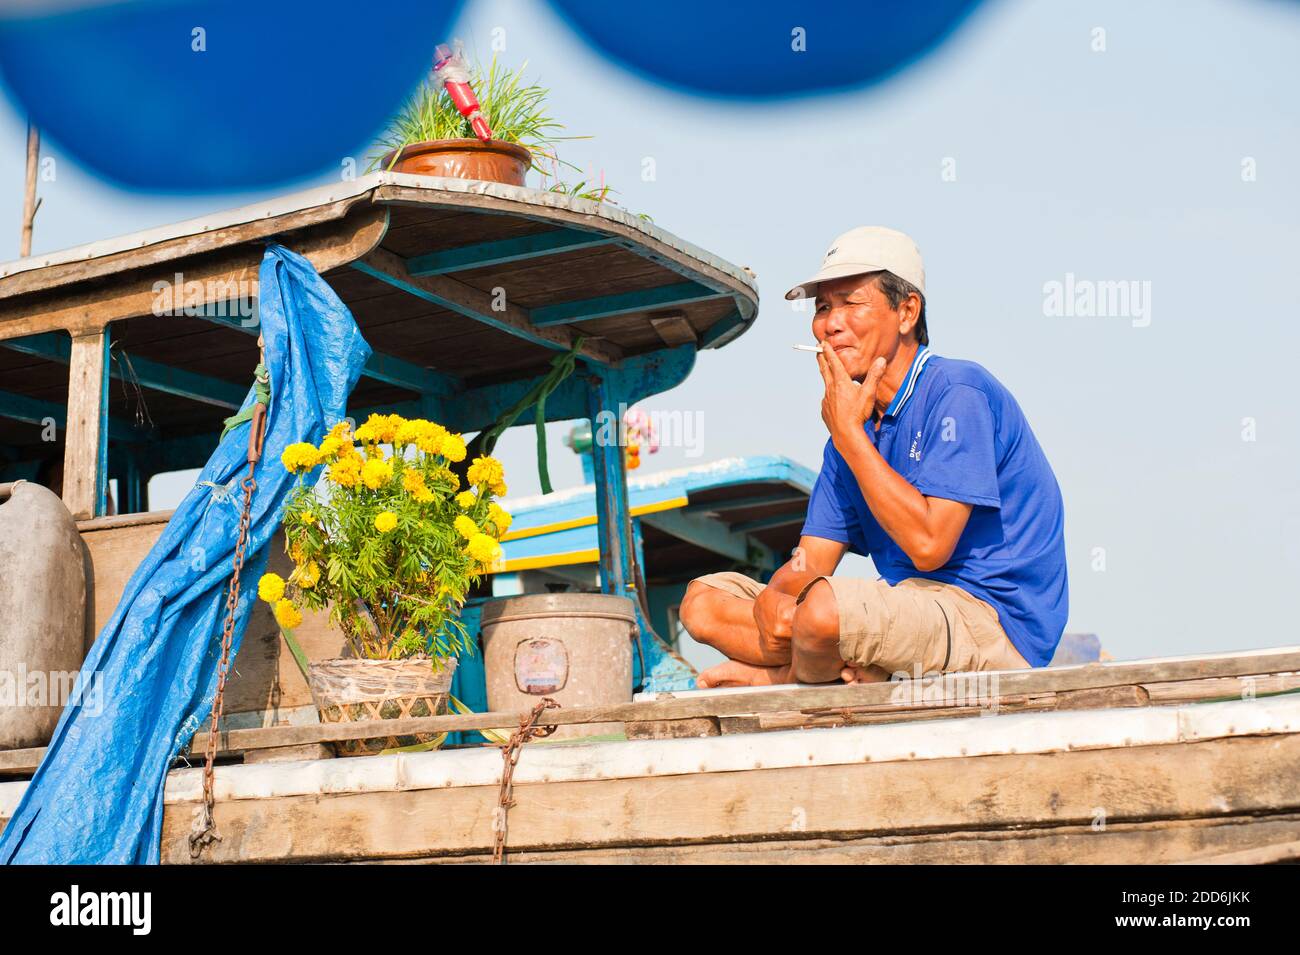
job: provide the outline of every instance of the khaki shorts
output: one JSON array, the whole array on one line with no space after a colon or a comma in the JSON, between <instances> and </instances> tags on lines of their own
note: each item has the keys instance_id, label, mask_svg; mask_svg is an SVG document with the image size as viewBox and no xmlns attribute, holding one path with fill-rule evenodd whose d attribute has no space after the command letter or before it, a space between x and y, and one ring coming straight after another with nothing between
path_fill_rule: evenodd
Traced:
<instances>
[{"instance_id":1,"label":"khaki shorts","mask_svg":"<svg viewBox=\"0 0 1300 955\"><path fill-rule=\"evenodd\" d=\"M893 587L884 581L827 575L810 582L798 596L799 602L818 580L826 580L835 595L839 614L841 659L861 667L878 666L890 674L903 673L912 678L919 666L921 673L1022 669L1030 667L1005 634L993 607L957 586L923 578L908 578ZM738 597L754 599L766 586L738 572L724 572L701 576L697 581Z\"/></svg>"}]
</instances>

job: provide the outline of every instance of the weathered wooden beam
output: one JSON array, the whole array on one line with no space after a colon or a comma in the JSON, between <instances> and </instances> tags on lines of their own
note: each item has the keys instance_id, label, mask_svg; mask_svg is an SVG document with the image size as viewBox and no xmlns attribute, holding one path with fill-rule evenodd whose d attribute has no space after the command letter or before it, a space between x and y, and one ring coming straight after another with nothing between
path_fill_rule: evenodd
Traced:
<instances>
[{"instance_id":1,"label":"weathered wooden beam","mask_svg":"<svg viewBox=\"0 0 1300 955\"><path fill-rule=\"evenodd\" d=\"M615 846L553 850L514 850L509 853L509 865L730 865L745 864L902 865L1052 865L1163 864L1264 864L1300 858L1300 843L1283 841L1300 831L1300 815L1286 813L1266 816L1239 816L1109 823L1103 829L1088 825L1016 826L998 830L959 830L902 837L894 835L856 838L808 839L785 838L746 842L730 840L685 845ZM491 853L427 857L410 861L426 864L490 863ZM1204 856L1206 850L1222 854Z\"/></svg>"},{"instance_id":2,"label":"weathered wooden beam","mask_svg":"<svg viewBox=\"0 0 1300 955\"><path fill-rule=\"evenodd\" d=\"M768 506L783 505L806 504L808 500L807 494L791 492L728 500L713 501L688 505L685 511L690 514L715 513L720 515L732 510L737 510Z\"/></svg>"},{"instance_id":3,"label":"weathered wooden beam","mask_svg":"<svg viewBox=\"0 0 1300 955\"><path fill-rule=\"evenodd\" d=\"M413 257L406 260L407 269L412 276L438 275L517 262L562 253L608 245L612 241L610 237L599 233L563 227L529 235L479 243Z\"/></svg>"},{"instance_id":4,"label":"weathered wooden beam","mask_svg":"<svg viewBox=\"0 0 1300 955\"><path fill-rule=\"evenodd\" d=\"M667 345L671 347L683 344L696 344L699 338L682 310L661 314L651 315L649 320L662 341Z\"/></svg>"},{"instance_id":5,"label":"weathered wooden beam","mask_svg":"<svg viewBox=\"0 0 1300 955\"><path fill-rule=\"evenodd\" d=\"M365 250L354 248L355 254L344 251L341 261L333 252L361 237L362 247L368 241L378 242L387 227L388 211L384 206L374 206L364 194L277 215L257 217L218 229L206 229L109 254L97 255L0 276L0 299L64 287L87 280L104 278L160 265L164 268L150 271L168 278L167 271L175 272L174 262L212 252L259 250L254 252L260 260L260 248L253 243L279 238L296 251L309 257L320 271L335 267ZM187 279L193 276L193 269L186 268Z\"/></svg>"},{"instance_id":6,"label":"weathered wooden beam","mask_svg":"<svg viewBox=\"0 0 1300 955\"><path fill-rule=\"evenodd\" d=\"M748 324L740 309L736 309L722 319L713 324L704 334L700 343L700 348L709 348L720 347L743 332Z\"/></svg>"},{"instance_id":7,"label":"weathered wooden beam","mask_svg":"<svg viewBox=\"0 0 1300 955\"><path fill-rule=\"evenodd\" d=\"M114 379L136 381L143 387L226 409L237 410L242 404L247 392L247 388L224 380L187 371L145 358L130 355L120 350L111 354L111 374ZM71 359L71 339L61 333L51 332L24 338L0 341L0 347L68 365Z\"/></svg>"},{"instance_id":8,"label":"weathered wooden beam","mask_svg":"<svg viewBox=\"0 0 1300 955\"><path fill-rule=\"evenodd\" d=\"M1144 692L1151 705L1263 697L1300 688L1300 673L1267 671L1274 659L1291 666L1300 653L1282 649L1262 656L1228 657L1212 660L1214 670L1238 670L1242 676L1179 680L1178 673L1196 672L1200 657L998 673L997 694L978 707L892 698L909 685L893 683L690 695L607 707L577 707L547 712L547 722L560 725L622 721L634 738L680 738L718 735L722 721L735 730L746 720L754 731L796 714L808 725L825 718L839 726L851 722L836 713L875 714L888 721L956 717L994 712L1038 711L1075 708L1069 702L1082 703L1099 690L1110 702L1101 705L1141 706L1137 693ZM360 724L307 725L228 730L220 734L220 751L245 751L366 737L375 731ZM517 724L523 712L459 714L386 722L384 731L396 734L491 729ZM45 750L41 748L0 751L0 773L34 772ZM162 522L171 512L131 515L78 522L81 532ZM190 752L203 752L207 736L199 733L191 743Z\"/></svg>"},{"instance_id":9,"label":"weathered wooden beam","mask_svg":"<svg viewBox=\"0 0 1300 955\"><path fill-rule=\"evenodd\" d=\"M735 533L745 534L768 529L798 524L803 524L806 520L806 512L801 510L796 513L781 514L760 518L731 525L731 530Z\"/></svg>"},{"instance_id":10,"label":"weathered wooden beam","mask_svg":"<svg viewBox=\"0 0 1300 955\"><path fill-rule=\"evenodd\" d=\"M789 840L928 837L941 832L985 833L1027 828L1095 826L1100 808L1107 826L1294 816L1300 807L1292 771L1300 757L1300 733L1058 752L763 768L761 752L753 754L753 768L739 771L573 781L515 782L508 841L509 851L668 846ZM498 785L449 786L332 792L216 800L215 819L223 838L205 856L204 862L332 861L466 855L491 851L495 837L492 809L500 796ZM162 838L162 862L191 864L188 839L199 802L171 799L166 806Z\"/></svg>"},{"instance_id":11,"label":"weathered wooden beam","mask_svg":"<svg viewBox=\"0 0 1300 955\"><path fill-rule=\"evenodd\" d=\"M528 310L487 293L449 277L436 275L416 276L410 273L403 259L381 248L377 248L351 264L353 268L410 294L540 346L559 351L571 350L576 339L575 333L570 330L540 328L533 323ZM607 343L587 342L578 350L581 355L602 364L613 364L622 358L621 350Z\"/></svg>"},{"instance_id":12,"label":"weathered wooden beam","mask_svg":"<svg viewBox=\"0 0 1300 955\"><path fill-rule=\"evenodd\" d=\"M63 404L0 390L0 417L40 426L52 419L57 430L66 431L68 408ZM117 419L109 419L108 437L114 441L143 441L149 439L149 433L137 429L132 425Z\"/></svg>"},{"instance_id":13,"label":"weathered wooden beam","mask_svg":"<svg viewBox=\"0 0 1300 955\"><path fill-rule=\"evenodd\" d=\"M595 707L577 707L548 712L546 722L561 725L580 723L645 721L739 716L896 703L907 684L885 683L789 688L717 695L692 694L661 700ZM1175 658L1163 660L998 672L990 708L1005 696L1232 676L1247 676L1298 671L1300 667L1300 648L1286 648L1254 654ZM255 730L237 730L223 735L222 748L243 749L368 737L374 730L362 724L332 724L328 726L274 727ZM491 728L515 724L524 713L484 713L414 718L392 721L384 728L394 735ZM200 733L192 745L197 752L207 743ZM975 679L975 674L946 675L958 679ZM991 688L994 674L979 674Z\"/></svg>"},{"instance_id":14,"label":"weathered wooden beam","mask_svg":"<svg viewBox=\"0 0 1300 955\"><path fill-rule=\"evenodd\" d=\"M249 241L315 222L284 240L287 245L310 260L321 274L352 261L379 243L387 228L388 210L367 205L340 219L331 219L325 210L314 210L311 215L290 215L250 223L214 234L205 233L163 243L156 247L23 272L0 280L0 297L6 300L0 315L0 341L64 329L75 335L99 330L112 321L156 314L160 299L159 286L172 290L178 278L173 259L184 259L183 283L198 283L213 295L212 301L224 300L232 287L245 297L256 296L264 247ZM86 279L102 279L90 286Z\"/></svg>"},{"instance_id":15,"label":"weathered wooden beam","mask_svg":"<svg viewBox=\"0 0 1300 955\"><path fill-rule=\"evenodd\" d=\"M743 562L748 559L750 544L743 536L735 533L720 523L676 510L644 515L640 518L644 523L685 542L736 561Z\"/></svg>"},{"instance_id":16,"label":"weathered wooden beam","mask_svg":"<svg viewBox=\"0 0 1300 955\"><path fill-rule=\"evenodd\" d=\"M97 516L103 512L103 488L106 484L107 402L109 336L106 328L96 333L74 337L71 344L67 421L62 498L75 519Z\"/></svg>"},{"instance_id":17,"label":"weathered wooden beam","mask_svg":"<svg viewBox=\"0 0 1300 955\"><path fill-rule=\"evenodd\" d=\"M724 293L693 280L634 291L570 301L532 308L530 313L533 324L542 327L580 322L655 309L668 306L681 305L728 296Z\"/></svg>"},{"instance_id":18,"label":"weathered wooden beam","mask_svg":"<svg viewBox=\"0 0 1300 955\"><path fill-rule=\"evenodd\" d=\"M419 394L448 397L461 391L459 380L386 353L372 352L361 372L365 377L410 390ZM260 331L258 324L247 324L239 315L229 315L222 311L207 309L194 316L253 336L259 335Z\"/></svg>"}]
</instances>

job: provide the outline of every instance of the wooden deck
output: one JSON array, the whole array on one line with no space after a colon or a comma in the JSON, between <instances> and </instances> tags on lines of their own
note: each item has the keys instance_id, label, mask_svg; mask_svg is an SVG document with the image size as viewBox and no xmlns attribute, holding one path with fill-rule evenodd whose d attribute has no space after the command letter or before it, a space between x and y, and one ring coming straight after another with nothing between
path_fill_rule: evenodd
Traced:
<instances>
[{"instance_id":1,"label":"wooden deck","mask_svg":"<svg viewBox=\"0 0 1300 955\"><path fill-rule=\"evenodd\" d=\"M667 695L619 706L556 711L556 723L623 721L629 740L527 745L516 769L508 842L511 862L1091 862L1275 861L1291 858L1300 830L1300 648L951 677L944 683L913 681L894 684ZM220 739L227 764L216 769L216 817L223 839L204 862L479 862L491 857L502 758L495 746L364 758L252 763L252 754L341 738L349 727L309 725L232 730ZM167 785L163 862L189 864L187 837L201 799L201 770L177 769ZM518 714L478 714L403 721L424 728L501 727ZM0 820L15 807L25 782L0 783ZM40 752L0 753L0 772L17 772Z\"/></svg>"}]
</instances>

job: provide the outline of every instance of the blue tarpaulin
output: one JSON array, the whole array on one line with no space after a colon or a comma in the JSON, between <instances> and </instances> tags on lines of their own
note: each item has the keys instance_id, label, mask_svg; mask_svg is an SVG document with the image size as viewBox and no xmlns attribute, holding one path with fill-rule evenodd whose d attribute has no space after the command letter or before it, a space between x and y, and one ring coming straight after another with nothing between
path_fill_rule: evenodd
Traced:
<instances>
[{"instance_id":1,"label":"blue tarpaulin","mask_svg":"<svg viewBox=\"0 0 1300 955\"><path fill-rule=\"evenodd\" d=\"M61 717L45 757L0 840L0 861L7 863L155 863L159 860L165 778L171 761L210 715L215 693L224 610L243 497L239 484L247 472L248 423L243 423L222 439L196 484L177 509L160 538L128 582L120 602L87 656L79 683L91 691L73 697ZM284 502L296 479L281 465L280 454L289 443L321 440L327 428L346 414L346 401L370 352L347 308L304 257L272 244L261 263L259 315L272 387L263 458L256 468L248 555L242 574L233 656L249 619L270 540L279 525Z\"/></svg>"}]
</instances>

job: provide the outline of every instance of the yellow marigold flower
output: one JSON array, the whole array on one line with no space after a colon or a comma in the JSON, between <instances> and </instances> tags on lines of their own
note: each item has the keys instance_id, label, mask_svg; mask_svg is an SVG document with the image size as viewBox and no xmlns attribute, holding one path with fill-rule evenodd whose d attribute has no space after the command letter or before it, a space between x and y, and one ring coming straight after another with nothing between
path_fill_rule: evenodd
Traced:
<instances>
[{"instance_id":1,"label":"yellow marigold flower","mask_svg":"<svg viewBox=\"0 0 1300 955\"><path fill-rule=\"evenodd\" d=\"M288 599L280 599L274 605L274 616L280 627L286 630L296 629L302 622L303 616L296 606Z\"/></svg>"},{"instance_id":2,"label":"yellow marigold flower","mask_svg":"<svg viewBox=\"0 0 1300 955\"><path fill-rule=\"evenodd\" d=\"M355 434L355 439L363 443L375 443L392 442L402 419L396 415L371 414L365 424L357 428Z\"/></svg>"},{"instance_id":3,"label":"yellow marigold flower","mask_svg":"<svg viewBox=\"0 0 1300 955\"><path fill-rule=\"evenodd\" d=\"M491 565L498 559L501 553L500 544L490 536L479 532L469 539L466 550L470 557L479 562L486 565Z\"/></svg>"},{"instance_id":4,"label":"yellow marigold flower","mask_svg":"<svg viewBox=\"0 0 1300 955\"><path fill-rule=\"evenodd\" d=\"M457 532L465 539L470 540L480 533L479 528L473 519L465 515L458 515L454 520L454 526Z\"/></svg>"},{"instance_id":5,"label":"yellow marigold flower","mask_svg":"<svg viewBox=\"0 0 1300 955\"><path fill-rule=\"evenodd\" d=\"M477 502L477 496L473 491L467 490L457 494L454 499L456 504L463 509L469 509Z\"/></svg>"},{"instance_id":6,"label":"yellow marigold flower","mask_svg":"<svg viewBox=\"0 0 1300 955\"><path fill-rule=\"evenodd\" d=\"M338 486L351 488L356 486L360 480L361 470L361 461L359 457L346 457L329 466L328 479Z\"/></svg>"},{"instance_id":7,"label":"yellow marigold flower","mask_svg":"<svg viewBox=\"0 0 1300 955\"><path fill-rule=\"evenodd\" d=\"M398 521L397 516L394 512L388 511L383 511L376 516L374 520L374 525L376 529L382 533L387 533L396 528Z\"/></svg>"},{"instance_id":8,"label":"yellow marigold flower","mask_svg":"<svg viewBox=\"0 0 1300 955\"><path fill-rule=\"evenodd\" d=\"M393 470L392 465L387 461L380 458L373 458L366 461L361 470L361 479L368 488L376 490L382 487L392 478Z\"/></svg>"},{"instance_id":9,"label":"yellow marigold flower","mask_svg":"<svg viewBox=\"0 0 1300 955\"><path fill-rule=\"evenodd\" d=\"M311 561L304 565L297 566L290 579L304 589L311 589L318 583L320 576L320 567L315 561Z\"/></svg>"},{"instance_id":10,"label":"yellow marigold flower","mask_svg":"<svg viewBox=\"0 0 1300 955\"><path fill-rule=\"evenodd\" d=\"M423 475L418 471L412 468L408 468L404 470L402 477L402 483L404 490L413 494L417 492L425 487Z\"/></svg>"},{"instance_id":11,"label":"yellow marigold flower","mask_svg":"<svg viewBox=\"0 0 1300 955\"><path fill-rule=\"evenodd\" d=\"M503 467L500 461L490 456L475 457L467 472L467 478L471 484L483 486L491 486L503 481Z\"/></svg>"},{"instance_id":12,"label":"yellow marigold flower","mask_svg":"<svg viewBox=\"0 0 1300 955\"><path fill-rule=\"evenodd\" d=\"M506 496L508 492L508 488L504 480L502 480L491 484L490 489L495 496L500 497Z\"/></svg>"},{"instance_id":13,"label":"yellow marigold flower","mask_svg":"<svg viewBox=\"0 0 1300 955\"><path fill-rule=\"evenodd\" d=\"M452 462L462 462L466 456L467 451L465 442L461 435L448 433L443 436L439 450L442 455Z\"/></svg>"},{"instance_id":14,"label":"yellow marigold flower","mask_svg":"<svg viewBox=\"0 0 1300 955\"><path fill-rule=\"evenodd\" d=\"M447 432L443 426L432 422L424 422L415 441L418 448L424 454L436 454L441 453L442 444Z\"/></svg>"},{"instance_id":15,"label":"yellow marigold flower","mask_svg":"<svg viewBox=\"0 0 1300 955\"><path fill-rule=\"evenodd\" d=\"M395 429L394 443L398 445L416 444L434 429L438 427L430 422L422 419L414 419L412 420L405 420Z\"/></svg>"},{"instance_id":16,"label":"yellow marigold flower","mask_svg":"<svg viewBox=\"0 0 1300 955\"><path fill-rule=\"evenodd\" d=\"M301 442L288 445L281 454L281 461L285 468L291 472L307 471L319 464L319 455L317 449L311 443Z\"/></svg>"},{"instance_id":17,"label":"yellow marigold flower","mask_svg":"<svg viewBox=\"0 0 1300 955\"><path fill-rule=\"evenodd\" d=\"M413 498L419 503L431 503L435 498L435 494L426 487L422 487L413 493Z\"/></svg>"},{"instance_id":18,"label":"yellow marigold flower","mask_svg":"<svg viewBox=\"0 0 1300 955\"><path fill-rule=\"evenodd\" d=\"M332 427L328 433L328 437L334 438L338 440L342 443L347 441L351 430L351 423L346 419L338 422Z\"/></svg>"},{"instance_id":19,"label":"yellow marigold flower","mask_svg":"<svg viewBox=\"0 0 1300 955\"><path fill-rule=\"evenodd\" d=\"M315 514L310 510L305 510L299 514L299 519L302 524L309 526L315 523Z\"/></svg>"},{"instance_id":20,"label":"yellow marigold flower","mask_svg":"<svg viewBox=\"0 0 1300 955\"><path fill-rule=\"evenodd\" d=\"M262 600L273 604L281 599L284 595L286 583L277 573L266 573L260 579L258 585L258 596Z\"/></svg>"},{"instance_id":21,"label":"yellow marigold flower","mask_svg":"<svg viewBox=\"0 0 1300 955\"><path fill-rule=\"evenodd\" d=\"M344 443L341 439L331 435L326 437L320 444L318 455L322 460L334 457L343 447Z\"/></svg>"},{"instance_id":22,"label":"yellow marigold flower","mask_svg":"<svg viewBox=\"0 0 1300 955\"><path fill-rule=\"evenodd\" d=\"M489 503L488 519L496 528L499 536L504 535L508 530L512 522L512 515L499 506L496 502Z\"/></svg>"}]
</instances>

